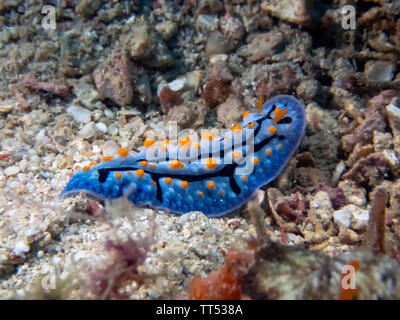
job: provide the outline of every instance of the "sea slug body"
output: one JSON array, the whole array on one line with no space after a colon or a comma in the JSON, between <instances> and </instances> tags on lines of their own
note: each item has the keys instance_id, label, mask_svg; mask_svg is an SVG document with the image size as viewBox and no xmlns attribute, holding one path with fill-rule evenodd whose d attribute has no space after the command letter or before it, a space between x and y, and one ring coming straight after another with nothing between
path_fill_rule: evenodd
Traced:
<instances>
[{"instance_id":1,"label":"sea slug body","mask_svg":"<svg viewBox=\"0 0 400 320\"><path fill-rule=\"evenodd\" d=\"M209 133L203 134L201 141L197 144L188 137L182 138L176 146L165 139L159 148L152 139L146 139L140 153L131 156L125 148L121 148L115 157L107 157L100 164L77 168L60 196L65 196L83 192L104 200L125 197L138 206L148 206L167 210L174 213L181 214L191 211L201 211L208 216L212 217L224 215L245 204L260 187L267 184L278 176L299 145L305 130L306 121L304 104L290 95L280 95L260 104L257 113L244 112L242 124L233 127L220 137L216 137Z\"/></svg>"}]
</instances>

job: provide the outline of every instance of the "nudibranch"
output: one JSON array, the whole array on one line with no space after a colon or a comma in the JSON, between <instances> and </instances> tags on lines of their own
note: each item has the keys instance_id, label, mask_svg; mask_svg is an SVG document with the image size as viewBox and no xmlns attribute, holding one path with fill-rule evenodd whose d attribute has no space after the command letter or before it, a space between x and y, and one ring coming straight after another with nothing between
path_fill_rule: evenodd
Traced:
<instances>
[{"instance_id":1,"label":"nudibranch","mask_svg":"<svg viewBox=\"0 0 400 320\"><path fill-rule=\"evenodd\" d=\"M259 188L274 180L281 172L299 145L305 131L306 121L304 104L292 96L281 95L270 99L264 103L260 102L256 113L244 112L242 123L233 127L219 138L208 132L204 133L199 143L192 141L190 137L182 137L176 145L165 139L159 147L152 139L146 139L139 153L132 155L123 147L114 157L105 157L104 161L98 164L92 163L81 168L76 167L72 176L60 196L66 196L82 192L103 200L109 200L125 197L136 205L163 209L179 215L191 211L201 211L209 217L222 216L238 208L247 202Z\"/></svg>"}]
</instances>

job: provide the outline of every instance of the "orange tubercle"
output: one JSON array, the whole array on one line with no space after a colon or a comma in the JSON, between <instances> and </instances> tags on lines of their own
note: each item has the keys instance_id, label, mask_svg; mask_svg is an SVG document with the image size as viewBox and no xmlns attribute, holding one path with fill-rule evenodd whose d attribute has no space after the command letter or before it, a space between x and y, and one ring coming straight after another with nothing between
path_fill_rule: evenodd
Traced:
<instances>
[{"instance_id":1,"label":"orange tubercle","mask_svg":"<svg viewBox=\"0 0 400 320\"><path fill-rule=\"evenodd\" d=\"M189 137L185 137L181 139L180 142L179 141L181 147L185 146L186 145L190 145L191 140L190 139Z\"/></svg>"},{"instance_id":2,"label":"orange tubercle","mask_svg":"<svg viewBox=\"0 0 400 320\"><path fill-rule=\"evenodd\" d=\"M122 174L120 172L116 172L115 175L115 176L117 179L121 179L122 178Z\"/></svg>"},{"instance_id":3,"label":"orange tubercle","mask_svg":"<svg viewBox=\"0 0 400 320\"><path fill-rule=\"evenodd\" d=\"M259 164L259 160L256 156L253 160L253 162L255 165Z\"/></svg>"},{"instance_id":4,"label":"orange tubercle","mask_svg":"<svg viewBox=\"0 0 400 320\"><path fill-rule=\"evenodd\" d=\"M214 189L215 187L215 183L213 181L209 181L208 184L208 188L210 189Z\"/></svg>"},{"instance_id":5,"label":"orange tubercle","mask_svg":"<svg viewBox=\"0 0 400 320\"><path fill-rule=\"evenodd\" d=\"M276 134L277 130L276 127L272 126L270 126L268 127L270 134Z\"/></svg>"},{"instance_id":6,"label":"orange tubercle","mask_svg":"<svg viewBox=\"0 0 400 320\"><path fill-rule=\"evenodd\" d=\"M113 159L113 156L105 156L103 159L103 161L109 161Z\"/></svg>"},{"instance_id":7,"label":"orange tubercle","mask_svg":"<svg viewBox=\"0 0 400 320\"><path fill-rule=\"evenodd\" d=\"M275 116L273 120L274 120L275 123L277 123L287 114L288 110L289 109L284 109L276 108L274 111Z\"/></svg>"},{"instance_id":8,"label":"orange tubercle","mask_svg":"<svg viewBox=\"0 0 400 320\"><path fill-rule=\"evenodd\" d=\"M181 184L182 187L186 189L188 186L188 181L182 181Z\"/></svg>"},{"instance_id":9,"label":"orange tubercle","mask_svg":"<svg viewBox=\"0 0 400 320\"><path fill-rule=\"evenodd\" d=\"M89 171L90 167L88 166L83 166L83 171Z\"/></svg>"},{"instance_id":10,"label":"orange tubercle","mask_svg":"<svg viewBox=\"0 0 400 320\"><path fill-rule=\"evenodd\" d=\"M237 151L232 153L232 158L236 159L240 157L241 156L241 152Z\"/></svg>"},{"instance_id":11,"label":"orange tubercle","mask_svg":"<svg viewBox=\"0 0 400 320\"><path fill-rule=\"evenodd\" d=\"M140 162L140 165L143 167L147 167L148 163L146 160L144 160Z\"/></svg>"},{"instance_id":12,"label":"orange tubercle","mask_svg":"<svg viewBox=\"0 0 400 320\"><path fill-rule=\"evenodd\" d=\"M242 129L241 125L238 124L230 128L230 130L233 130L235 134L237 134L241 132L242 130Z\"/></svg>"},{"instance_id":13,"label":"orange tubercle","mask_svg":"<svg viewBox=\"0 0 400 320\"><path fill-rule=\"evenodd\" d=\"M136 175L140 178L142 178L143 177L145 172L144 171L143 169L139 169L137 170L136 171Z\"/></svg>"},{"instance_id":14,"label":"orange tubercle","mask_svg":"<svg viewBox=\"0 0 400 320\"><path fill-rule=\"evenodd\" d=\"M263 99L262 97L259 97L258 104L257 103L257 108L258 112L262 112L263 108L263 102L264 104Z\"/></svg>"},{"instance_id":15,"label":"orange tubercle","mask_svg":"<svg viewBox=\"0 0 400 320\"><path fill-rule=\"evenodd\" d=\"M247 176L243 176L242 179L245 183L248 179Z\"/></svg>"},{"instance_id":16,"label":"orange tubercle","mask_svg":"<svg viewBox=\"0 0 400 320\"><path fill-rule=\"evenodd\" d=\"M118 152L118 155L122 157L127 157L129 153L127 149L125 148L120 148Z\"/></svg>"},{"instance_id":17,"label":"orange tubercle","mask_svg":"<svg viewBox=\"0 0 400 320\"><path fill-rule=\"evenodd\" d=\"M201 192L198 192L199 197L203 197L204 195L204 193L200 191Z\"/></svg>"},{"instance_id":18,"label":"orange tubercle","mask_svg":"<svg viewBox=\"0 0 400 320\"><path fill-rule=\"evenodd\" d=\"M272 155L272 150L271 149L267 149L266 153L268 154L266 155Z\"/></svg>"},{"instance_id":19,"label":"orange tubercle","mask_svg":"<svg viewBox=\"0 0 400 320\"><path fill-rule=\"evenodd\" d=\"M168 177L166 179L165 177L165 181L167 184L171 184L172 182L172 178Z\"/></svg>"},{"instance_id":20,"label":"orange tubercle","mask_svg":"<svg viewBox=\"0 0 400 320\"><path fill-rule=\"evenodd\" d=\"M143 143L144 147L149 147L153 145L154 144L154 140L152 139L145 139L144 144Z\"/></svg>"},{"instance_id":21,"label":"orange tubercle","mask_svg":"<svg viewBox=\"0 0 400 320\"><path fill-rule=\"evenodd\" d=\"M206 161L206 167L209 169L215 169L217 165L217 161L216 160L212 158L208 158Z\"/></svg>"},{"instance_id":22,"label":"orange tubercle","mask_svg":"<svg viewBox=\"0 0 400 320\"><path fill-rule=\"evenodd\" d=\"M184 164L178 160L172 160L170 163L170 167L173 169L179 169L184 167Z\"/></svg>"},{"instance_id":23,"label":"orange tubercle","mask_svg":"<svg viewBox=\"0 0 400 320\"><path fill-rule=\"evenodd\" d=\"M213 140L213 136L211 132L207 131L203 133L202 138L202 139L211 141Z\"/></svg>"}]
</instances>

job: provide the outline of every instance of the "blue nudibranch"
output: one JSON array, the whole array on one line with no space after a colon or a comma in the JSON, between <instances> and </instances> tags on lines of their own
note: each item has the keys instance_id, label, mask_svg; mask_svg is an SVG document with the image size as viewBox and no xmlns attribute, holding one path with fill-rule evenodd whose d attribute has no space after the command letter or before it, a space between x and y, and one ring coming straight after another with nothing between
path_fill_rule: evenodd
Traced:
<instances>
[{"instance_id":1,"label":"blue nudibranch","mask_svg":"<svg viewBox=\"0 0 400 320\"><path fill-rule=\"evenodd\" d=\"M224 215L245 204L260 187L267 184L278 176L299 145L305 130L306 123L305 110L302 102L289 95L280 95L260 104L257 113L244 112L242 124L233 127L220 137L214 137L210 132L204 134L199 144L186 137L182 138L176 147L165 140L159 148L152 139L146 139L140 153L131 156L125 148L121 148L117 157L110 157L98 165L87 166L77 170L60 195L65 196L83 192L104 200L125 197L138 206L149 206L163 209L179 214L191 211L201 211L209 217Z\"/></svg>"}]
</instances>

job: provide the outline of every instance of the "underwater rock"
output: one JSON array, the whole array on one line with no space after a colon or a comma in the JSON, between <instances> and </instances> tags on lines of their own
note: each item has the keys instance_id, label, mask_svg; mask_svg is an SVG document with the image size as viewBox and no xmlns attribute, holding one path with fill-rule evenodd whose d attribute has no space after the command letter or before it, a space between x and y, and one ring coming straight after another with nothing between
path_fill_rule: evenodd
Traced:
<instances>
[{"instance_id":1,"label":"underwater rock","mask_svg":"<svg viewBox=\"0 0 400 320\"><path fill-rule=\"evenodd\" d=\"M210 62L212 65L211 73L210 78L221 80L227 82L231 82L234 78L229 67L225 61L217 60L219 61L213 61L216 57L225 56L225 55L220 54L222 55L215 55L210 58Z\"/></svg>"},{"instance_id":2,"label":"underwater rock","mask_svg":"<svg viewBox=\"0 0 400 320\"><path fill-rule=\"evenodd\" d=\"M133 66L125 54L116 53L108 59L105 63L100 66L93 72L93 76L97 89L102 96L111 100L121 106L130 105L133 101L134 90L133 87L135 80L133 77L135 74L133 70Z\"/></svg>"},{"instance_id":3,"label":"underwater rock","mask_svg":"<svg viewBox=\"0 0 400 320\"><path fill-rule=\"evenodd\" d=\"M155 27L156 31L162 35L164 39L165 40L169 40L177 33L178 27L177 23L174 22L170 20L166 20L157 24Z\"/></svg>"},{"instance_id":4,"label":"underwater rock","mask_svg":"<svg viewBox=\"0 0 400 320\"><path fill-rule=\"evenodd\" d=\"M200 0L198 5L197 14L214 14L219 12L224 9L224 5L223 1L219 0Z\"/></svg>"},{"instance_id":5,"label":"underwater rock","mask_svg":"<svg viewBox=\"0 0 400 320\"><path fill-rule=\"evenodd\" d=\"M73 100L73 104L81 104L86 108L90 110L94 110L102 107L102 102L101 104L102 97L96 89L93 79L90 75L80 78L78 82L74 83L73 87L73 91L77 98Z\"/></svg>"},{"instance_id":6,"label":"underwater rock","mask_svg":"<svg viewBox=\"0 0 400 320\"><path fill-rule=\"evenodd\" d=\"M389 122L390 127L391 127L394 139L393 140L394 146L395 152L396 150L398 156L400 156L400 106L397 102L396 105L391 103L386 108L386 110ZM399 100L396 101L399 102Z\"/></svg>"},{"instance_id":7,"label":"underwater rock","mask_svg":"<svg viewBox=\"0 0 400 320\"><path fill-rule=\"evenodd\" d=\"M104 2L104 0L81 0L77 6L76 8L76 12L80 15L85 18L90 18L95 15L100 8L101 6Z\"/></svg>"},{"instance_id":8,"label":"underwater rock","mask_svg":"<svg viewBox=\"0 0 400 320\"><path fill-rule=\"evenodd\" d=\"M207 81L203 92L201 95L202 100L210 107L214 107L226 101L227 98L231 90L228 82L218 79L212 78Z\"/></svg>"},{"instance_id":9,"label":"underwater rock","mask_svg":"<svg viewBox=\"0 0 400 320\"><path fill-rule=\"evenodd\" d=\"M235 124L240 123L242 120L243 113L245 109L242 102L234 96L230 95L225 102L217 106L217 113L218 121L222 122L228 129Z\"/></svg>"},{"instance_id":10,"label":"underwater rock","mask_svg":"<svg viewBox=\"0 0 400 320\"><path fill-rule=\"evenodd\" d=\"M41 91L39 90L49 92L55 95L62 96L66 96L68 95L70 91L70 87L69 86L65 84L60 82L59 80L55 80L54 82L46 82L40 81L31 73L29 73L24 76L23 83L23 85L30 90Z\"/></svg>"},{"instance_id":11,"label":"underwater rock","mask_svg":"<svg viewBox=\"0 0 400 320\"><path fill-rule=\"evenodd\" d=\"M393 79L395 68L395 64L392 63L387 61L369 61L365 64L364 73L369 80L378 81L389 81Z\"/></svg>"},{"instance_id":12,"label":"underwater rock","mask_svg":"<svg viewBox=\"0 0 400 320\"><path fill-rule=\"evenodd\" d=\"M400 299L400 287L391 285L400 281L400 274L397 261L386 255L381 254L377 255L364 250L358 250L332 257L323 253L297 247L283 246L276 243L269 243L256 252L256 262L245 276L243 285L244 293L248 295L253 299L330 299L346 299L347 295L340 290L343 276L343 268L350 265L356 265L357 279L357 289L353 291L350 298L363 299ZM383 276L391 274L388 278Z\"/></svg>"},{"instance_id":13,"label":"underwater rock","mask_svg":"<svg viewBox=\"0 0 400 320\"><path fill-rule=\"evenodd\" d=\"M232 16L231 14L227 13L226 12L225 16L221 17L220 22L220 28L223 34L229 38L232 39L237 40L241 40L245 33L245 29L243 25L243 23L239 17Z\"/></svg>"},{"instance_id":14,"label":"underwater rock","mask_svg":"<svg viewBox=\"0 0 400 320\"><path fill-rule=\"evenodd\" d=\"M275 67L266 73L265 78L260 79L257 85L256 91L257 97L265 97L265 99L269 99L269 98L279 94L292 94L295 90L299 82L296 75L295 71L288 65L284 65L279 67Z\"/></svg>"},{"instance_id":15,"label":"underwater rock","mask_svg":"<svg viewBox=\"0 0 400 320\"><path fill-rule=\"evenodd\" d=\"M347 200L350 204L353 204L359 207L364 207L367 203L366 194L366 190L363 188L358 186L354 181L350 180L345 180L339 182L338 186L343 192Z\"/></svg>"},{"instance_id":16,"label":"underwater rock","mask_svg":"<svg viewBox=\"0 0 400 320\"><path fill-rule=\"evenodd\" d=\"M331 201L328 193L324 191L318 191L310 200L310 205L309 214L314 215L317 219L323 226L326 229L329 225L332 219L332 215L334 210L332 207Z\"/></svg>"},{"instance_id":17,"label":"underwater rock","mask_svg":"<svg viewBox=\"0 0 400 320\"><path fill-rule=\"evenodd\" d=\"M302 99L307 102L312 100L316 98L319 93L321 92L321 88L320 83L316 80L302 80L296 89L296 94Z\"/></svg>"},{"instance_id":18,"label":"underwater rock","mask_svg":"<svg viewBox=\"0 0 400 320\"><path fill-rule=\"evenodd\" d=\"M218 54L227 53L233 49L234 45L233 41L218 31L214 31L208 36L206 46L206 52L207 56L211 56L215 54Z\"/></svg>"},{"instance_id":19,"label":"underwater rock","mask_svg":"<svg viewBox=\"0 0 400 320\"><path fill-rule=\"evenodd\" d=\"M217 30L218 28L218 15L201 14L197 16L196 23L196 30L206 35L210 34L212 32Z\"/></svg>"},{"instance_id":20,"label":"underwater rock","mask_svg":"<svg viewBox=\"0 0 400 320\"><path fill-rule=\"evenodd\" d=\"M175 62L168 48L165 44L160 34L153 30L152 26L145 21L139 20L133 23L129 32L121 36L121 42L128 55L132 60L140 62L150 67L159 68L171 67Z\"/></svg>"},{"instance_id":21,"label":"underwater rock","mask_svg":"<svg viewBox=\"0 0 400 320\"><path fill-rule=\"evenodd\" d=\"M311 21L311 15L309 11L310 1L306 0L266 0L261 3L261 8L268 13L281 19L289 22L301 25L309 25Z\"/></svg>"},{"instance_id":22,"label":"underwater rock","mask_svg":"<svg viewBox=\"0 0 400 320\"><path fill-rule=\"evenodd\" d=\"M386 127L385 114L385 107L389 104L393 97L398 96L398 92L394 90L385 90L378 95L372 98L368 102L368 106L367 110L365 114L365 118L360 126L357 127L351 134L345 135L342 139L343 148L347 151L351 151L352 147L357 143L365 144L372 141L374 131L384 132Z\"/></svg>"},{"instance_id":23,"label":"underwater rock","mask_svg":"<svg viewBox=\"0 0 400 320\"><path fill-rule=\"evenodd\" d=\"M248 44L243 46L238 49L238 55L241 56L254 63L270 57L279 51L283 49L286 40L284 34L276 29L269 32L258 34L251 38Z\"/></svg>"},{"instance_id":24,"label":"underwater rock","mask_svg":"<svg viewBox=\"0 0 400 320\"><path fill-rule=\"evenodd\" d=\"M371 187L376 185L381 182L384 178L388 167L388 163L385 157L380 153L373 153L364 158L359 159L353 166L350 170L343 175L343 179L350 179L361 185L367 184Z\"/></svg>"},{"instance_id":25,"label":"underwater rock","mask_svg":"<svg viewBox=\"0 0 400 320\"><path fill-rule=\"evenodd\" d=\"M165 85L161 91L160 90L159 96L162 110L165 112L171 107L181 104L183 101L179 93L179 92L170 89L170 88L167 84L166 87Z\"/></svg>"},{"instance_id":26,"label":"underwater rock","mask_svg":"<svg viewBox=\"0 0 400 320\"><path fill-rule=\"evenodd\" d=\"M296 193L289 196L280 196L277 200L273 205L273 208L280 217L287 221L295 222L293 223L297 224L302 223L305 218L306 204L306 200L304 196L300 192L296 192ZM270 191L268 194L271 195Z\"/></svg>"},{"instance_id":27,"label":"underwater rock","mask_svg":"<svg viewBox=\"0 0 400 320\"><path fill-rule=\"evenodd\" d=\"M328 171L322 170L318 168L304 167L298 167L300 168L296 168L294 172L295 176L294 178L297 184L303 187L313 187L318 184L329 185L330 185L331 179L330 173Z\"/></svg>"},{"instance_id":28,"label":"underwater rock","mask_svg":"<svg viewBox=\"0 0 400 320\"><path fill-rule=\"evenodd\" d=\"M182 104L169 108L168 112L167 121L176 121L178 126L183 129L188 128L196 128L202 125L204 121L204 114L200 109L208 109L204 105L203 108L199 108L200 110L198 110L194 107L189 107L184 104Z\"/></svg>"},{"instance_id":29,"label":"underwater rock","mask_svg":"<svg viewBox=\"0 0 400 320\"><path fill-rule=\"evenodd\" d=\"M66 109L67 113L72 116L75 121L82 123L86 123L90 121L91 117L91 112L88 110L82 107L74 105L72 105Z\"/></svg>"},{"instance_id":30,"label":"underwater rock","mask_svg":"<svg viewBox=\"0 0 400 320\"><path fill-rule=\"evenodd\" d=\"M368 223L369 217L369 211L362 209L355 205L349 204L341 209L337 210L333 213L334 221L354 230L360 230L365 229Z\"/></svg>"}]
</instances>

